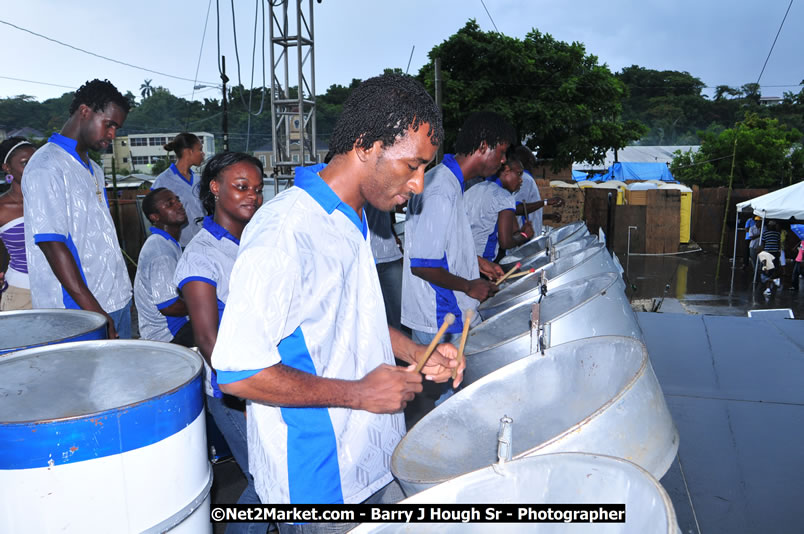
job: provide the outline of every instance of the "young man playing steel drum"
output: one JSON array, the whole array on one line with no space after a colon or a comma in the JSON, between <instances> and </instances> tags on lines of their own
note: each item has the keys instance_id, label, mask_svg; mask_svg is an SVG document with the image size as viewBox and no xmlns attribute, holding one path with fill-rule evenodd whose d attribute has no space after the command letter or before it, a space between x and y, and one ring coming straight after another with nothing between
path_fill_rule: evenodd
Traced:
<instances>
[{"instance_id":1,"label":"young man playing steel drum","mask_svg":"<svg viewBox=\"0 0 804 534\"><path fill-rule=\"evenodd\" d=\"M263 503L332 503L395 502L403 497L388 468L393 450L405 431L402 409L422 388L422 375L394 365L394 357L415 364L426 350L386 324L383 300L371 250L363 206L367 203L387 212L422 189L424 169L432 160L443 135L440 111L420 84L407 76L385 75L367 80L352 92L334 129L330 147L334 155L330 163L297 168L295 186L264 205L246 227L231 278L229 298L212 358L221 390L250 400L247 407L250 470ZM440 345L422 372L437 382L447 382L456 363L453 345ZM280 532L316 532L320 524L281 524ZM344 531L354 525L343 524L327 532Z\"/></svg>"}]
</instances>

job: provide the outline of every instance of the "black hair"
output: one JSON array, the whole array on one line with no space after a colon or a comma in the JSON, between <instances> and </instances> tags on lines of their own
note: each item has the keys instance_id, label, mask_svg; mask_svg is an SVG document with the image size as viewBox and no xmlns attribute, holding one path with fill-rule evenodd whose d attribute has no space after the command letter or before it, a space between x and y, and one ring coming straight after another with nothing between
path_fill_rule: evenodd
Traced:
<instances>
[{"instance_id":1,"label":"black hair","mask_svg":"<svg viewBox=\"0 0 804 534\"><path fill-rule=\"evenodd\" d=\"M153 189L147 194L143 200L142 205L142 210L147 219L152 214L157 214L158 212L156 205L157 198L158 194L168 189L164 187Z\"/></svg>"},{"instance_id":2,"label":"black hair","mask_svg":"<svg viewBox=\"0 0 804 534\"><path fill-rule=\"evenodd\" d=\"M33 144L28 141L25 137L11 137L6 139L0 143L0 165L1 165L12 149L16 145L23 142L28 144L22 146L33 146L31 147L36 148Z\"/></svg>"},{"instance_id":3,"label":"black hair","mask_svg":"<svg viewBox=\"0 0 804 534\"><path fill-rule=\"evenodd\" d=\"M84 83L75 93L69 109L70 116L83 104L87 106L95 112L103 111L109 103L113 103L119 107L127 114L130 110L130 103L118 90L112 83L107 80L102 80L95 79Z\"/></svg>"},{"instance_id":4,"label":"black hair","mask_svg":"<svg viewBox=\"0 0 804 534\"><path fill-rule=\"evenodd\" d=\"M427 134L433 146L439 145L443 138L443 128L441 112L423 86L411 76L388 73L366 80L353 90L344 104L342 112L336 123L329 144L330 151L334 155L347 153L356 147L368 149L377 141L381 141L384 147L392 146L397 138L405 134L410 127L416 132L422 124L427 124L429 128Z\"/></svg>"},{"instance_id":5,"label":"black hair","mask_svg":"<svg viewBox=\"0 0 804 534\"><path fill-rule=\"evenodd\" d=\"M251 155L238 152L224 152L216 155L209 159L206 164L202 173L199 188L199 197L207 215L214 215L215 209L215 199L210 189L210 182L216 179L228 166L245 161L252 164L259 169L261 176L264 172L263 166L260 160Z\"/></svg>"},{"instance_id":6,"label":"black hair","mask_svg":"<svg viewBox=\"0 0 804 534\"><path fill-rule=\"evenodd\" d=\"M469 155L479 149L484 141L489 149L493 149L498 145L502 143L512 144L516 142L516 134L514 129L506 119L498 113L488 111L474 112L467 117L457 135L455 143L455 153Z\"/></svg>"},{"instance_id":7,"label":"black hair","mask_svg":"<svg viewBox=\"0 0 804 534\"><path fill-rule=\"evenodd\" d=\"M507 160L516 160L520 162L523 168L529 172L536 166L536 159L531 150L527 147L523 145L519 145L510 147L506 155Z\"/></svg>"},{"instance_id":8,"label":"black hair","mask_svg":"<svg viewBox=\"0 0 804 534\"><path fill-rule=\"evenodd\" d=\"M182 152L186 149L192 149L197 144L201 143L201 141L194 133L182 132L175 136L173 140L162 147L169 152L174 151L179 159L181 158Z\"/></svg>"}]
</instances>

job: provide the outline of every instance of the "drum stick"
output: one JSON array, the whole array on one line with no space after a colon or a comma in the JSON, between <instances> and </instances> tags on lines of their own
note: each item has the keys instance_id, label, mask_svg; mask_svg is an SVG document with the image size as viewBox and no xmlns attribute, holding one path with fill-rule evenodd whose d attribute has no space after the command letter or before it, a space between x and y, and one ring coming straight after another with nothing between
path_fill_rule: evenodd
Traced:
<instances>
[{"instance_id":1,"label":"drum stick","mask_svg":"<svg viewBox=\"0 0 804 534\"><path fill-rule=\"evenodd\" d=\"M455 316L451 313L447 313L441 326L426 350L425 353L418 363L415 369L416 374L420 372L435 349L446 330L455 320Z\"/></svg>"},{"instance_id":2,"label":"drum stick","mask_svg":"<svg viewBox=\"0 0 804 534\"><path fill-rule=\"evenodd\" d=\"M464 351L470 324L474 314L474 310L468 309L463 312L463 330L459 345L457 356L457 366L452 371L452 378L453 380L457 378L458 367L461 365L464 357Z\"/></svg>"},{"instance_id":3,"label":"drum stick","mask_svg":"<svg viewBox=\"0 0 804 534\"><path fill-rule=\"evenodd\" d=\"M521 263L517 262L515 266L512 268L499 279L494 283L497 285L499 285L509 277L516 271L521 267Z\"/></svg>"},{"instance_id":4,"label":"drum stick","mask_svg":"<svg viewBox=\"0 0 804 534\"><path fill-rule=\"evenodd\" d=\"M529 274L534 273L536 269L532 268L527 271L524 271L519 273L515 273L513 274L508 277L509 280L515 278L525 276Z\"/></svg>"}]
</instances>

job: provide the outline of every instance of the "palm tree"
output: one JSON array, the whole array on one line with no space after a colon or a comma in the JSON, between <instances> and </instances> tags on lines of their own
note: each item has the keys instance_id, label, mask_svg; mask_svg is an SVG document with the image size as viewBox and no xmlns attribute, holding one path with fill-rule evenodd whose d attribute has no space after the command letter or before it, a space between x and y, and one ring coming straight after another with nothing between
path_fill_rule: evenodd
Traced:
<instances>
[{"instance_id":1,"label":"palm tree","mask_svg":"<svg viewBox=\"0 0 804 534\"><path fill-rule=\"evenodd\" d=\"M146 79L143 84L140 85L141 95L143 99L150 97L153 93L153 88L151 85L152 79Z\"/></svg>"}]
</instances>

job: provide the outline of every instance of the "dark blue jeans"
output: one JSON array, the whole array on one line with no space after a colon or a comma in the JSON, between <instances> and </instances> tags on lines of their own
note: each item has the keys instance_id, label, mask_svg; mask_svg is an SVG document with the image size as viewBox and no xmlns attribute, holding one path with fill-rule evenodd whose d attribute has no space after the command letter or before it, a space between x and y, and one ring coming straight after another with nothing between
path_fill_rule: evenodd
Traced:
<instances>
[{"instance_id":1,"label":"dark blue jeans","mask_svg":"<svg viewBox=\"0 0 804 534\"><path fill-rule=\"evenodd\" d=\"M217 398L206 396L207 408L225 439L238 465L249 482L236 504L261 504L255 488L254 481L249 471L248 462L247 428L245 414L235 405L241 403L235 398L227 395L222 398ZM230 523L225 530L227 534L263 534L267 531L268 523Z\"/></svg>"}]
</instances>

